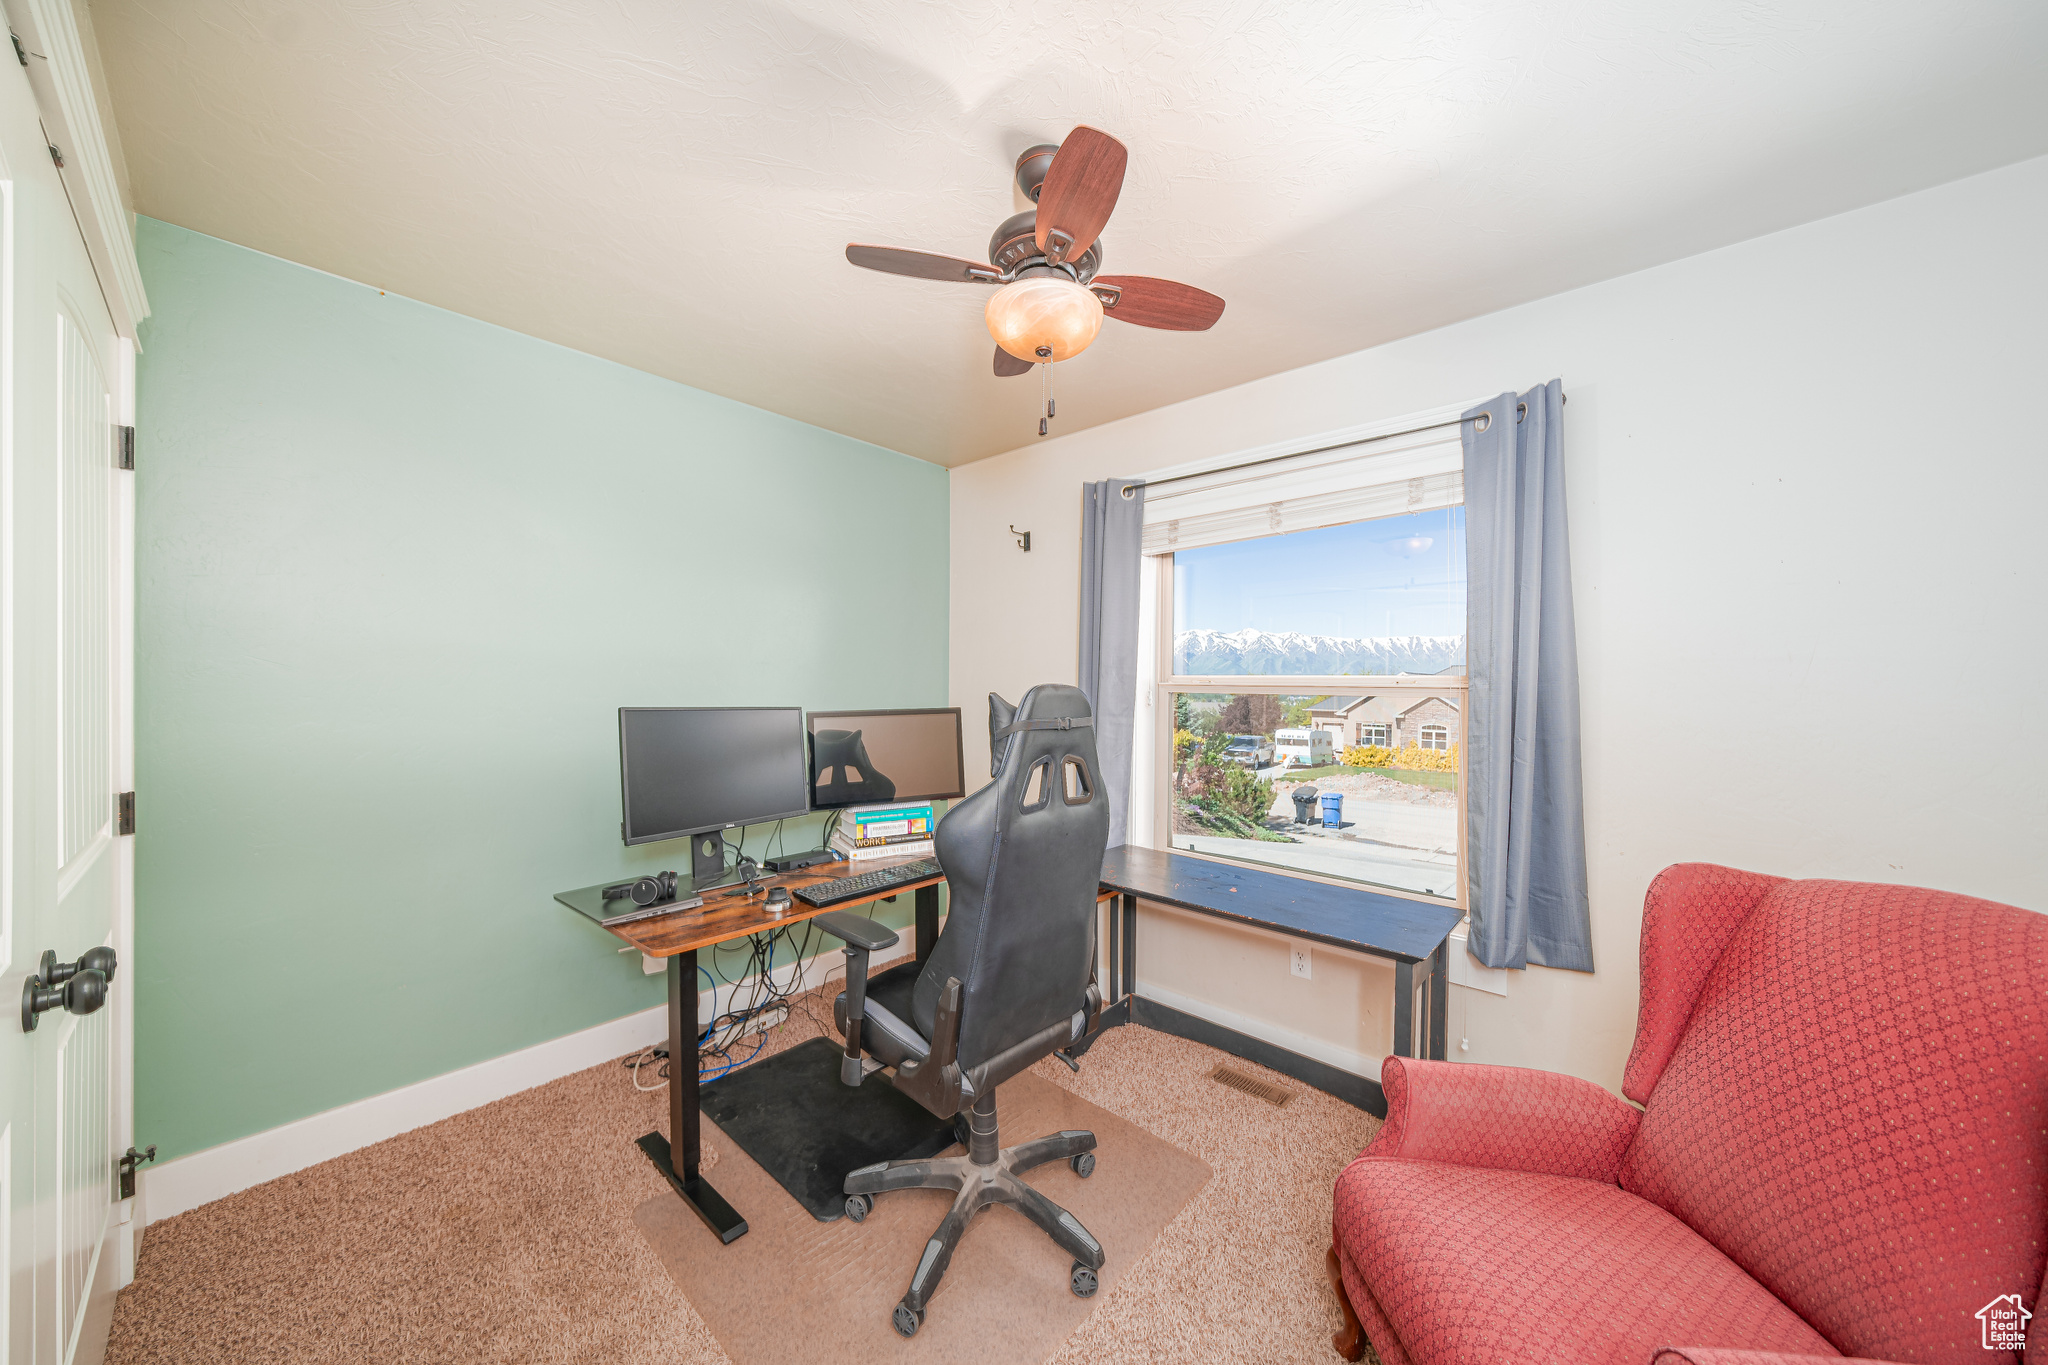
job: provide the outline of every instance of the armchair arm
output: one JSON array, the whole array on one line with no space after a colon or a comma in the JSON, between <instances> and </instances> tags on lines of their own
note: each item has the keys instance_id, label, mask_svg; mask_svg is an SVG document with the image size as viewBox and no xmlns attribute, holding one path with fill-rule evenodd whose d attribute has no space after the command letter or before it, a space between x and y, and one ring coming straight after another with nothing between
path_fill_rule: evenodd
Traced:
<instances>
[{"instance_id":1,"label":"armchair arm","mask_svg":"<svg viewBox=\"0 0 2048 1365\"><path fill-rule=\"evenodd\" d=\"M1897 1363L1864 1358L1824 1357L1815 1355L1735 1348L1689 1347L1663 1347L1654 1353L1648 1365L1897 1365Z\"/></svg>"},{"instance_id":2,"label":"armchair arm","mask_svg":"<svg viewBox=\"0 0 2048 1365\"><path fill-rule=\"evenodd\" d=\"M847 911L835 911L814 917L813 922L822 930L845 943L847 986L847 1017L844 1054L841 1065L841 1082L847 1086L858 1087L863 1077L861 1040L867 983L869 952L894 946L900 939L896 933L864 916Z\"/></svg>"},{"instance_id":3,"label":"armchair arm","mask_svg":"<svg viewBox=\"0 0 2048 1365\"><path fill-rule=\"evenodd\" d=\"M1640 1111L1593 1083L1563 1074L1511 1067L1390 1057L1383 1063L1382 1084L1388 1105L1387 1121L1362 1154L1365 1159L1417 1159L1488 1168L1537 1172L1616 1182L1621 1161L1640 1121Z\"/></svg>"}]
</instances>

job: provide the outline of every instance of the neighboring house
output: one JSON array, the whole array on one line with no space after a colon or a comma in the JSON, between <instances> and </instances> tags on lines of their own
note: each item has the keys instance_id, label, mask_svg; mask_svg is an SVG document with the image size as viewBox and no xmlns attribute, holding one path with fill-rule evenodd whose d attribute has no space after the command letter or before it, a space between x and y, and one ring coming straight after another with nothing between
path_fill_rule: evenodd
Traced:
<instances>
[{"instance_id":1,"label":"neighboring house","mask_svg":"<svg viewBox=\"0 0 2048 1365\"><path fill-rule=\"evenodd\" d=\"M1461 716L1458 700L1420 688L1392 689L1371 695L1327 698L1309 710L1309 725L1329 732L1338 751L1356 745L1377 745L1393 748L1415 745L1426 749L1447 750L1461 739Z\"/></svg>"}]
</instances>

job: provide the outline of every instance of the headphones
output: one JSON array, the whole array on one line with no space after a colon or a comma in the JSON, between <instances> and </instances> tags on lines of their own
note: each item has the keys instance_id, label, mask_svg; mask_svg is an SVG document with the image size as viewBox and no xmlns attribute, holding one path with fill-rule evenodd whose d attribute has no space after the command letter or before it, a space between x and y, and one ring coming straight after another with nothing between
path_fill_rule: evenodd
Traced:
<instances>
[{"instance_id":1,"label":"headphones","mask_svg":"<svg viewBox=\"0 0 2048 1365\"><path fill-rule=\"evenodd\" d=\"M671 871L661 871L653 875L603 888L601 892L603 899L610 901L629 897L638 904L644 906L675 899L678 873Z\"/></svg>"}]
</instances>

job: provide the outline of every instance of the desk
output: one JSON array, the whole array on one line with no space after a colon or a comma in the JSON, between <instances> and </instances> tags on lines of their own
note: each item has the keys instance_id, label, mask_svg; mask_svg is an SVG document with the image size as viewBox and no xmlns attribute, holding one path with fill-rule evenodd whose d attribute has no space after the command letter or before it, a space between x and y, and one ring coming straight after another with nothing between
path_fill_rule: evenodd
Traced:
<instances>
[{"instance_id":1,"label":"desk","mask_svg":"<svg viewBox=\"0 0 2048 1365\"><path fill-rule=\"evenodd\" d=\"M1379 1083L1136 995L1136 903L1141 899L1393 961L1395 970L1394 1054L1440 1059L1446 1055L1447 937L1464 916L1453 906L1334 885L1184 854L1124 845L1106 853L1100 885L1118 897L1111 915L1108 977L1116 999L1103 1011L1096 1029L1073 1051L1080 1052L1105 1028L1132 1021L1201 1042L1287 1074L1384 1117L1387 1107ZM1420 1028L1416 1019L1418 983L1426 988L1426 1006Z\"/></svg>"},{"instance_id":2,"label":"desk","mask_svg":"<svg viewBox=\"0 0 2048 1365\"><path fill-rule=\"evenodd\" d=\"M683 1158L677 1164L670 1140L657 1132L639 1137L638 1144L675 1190L725 1244L747 1232L747 1221L701 1176L701 1118L696 1044L700 1034L697 951L720 943L782 928L830 911L850 910L909 891L915 891L915 949L920 960L929 955L938 935L938 887L943 878L938 876L820 909L795 900L781 917L770 915L764 903L767 888L778 885L793 889L916 860L908 858L835 863L760 880L755 894L737 894L732 887L703 892L704 906L608 927L609 932L648 955L666 959L669 1064L669 1133L680 1140ZM557 901L584 914L601 903L602 884L557 894Z\"/></svg>"}]
</instances>

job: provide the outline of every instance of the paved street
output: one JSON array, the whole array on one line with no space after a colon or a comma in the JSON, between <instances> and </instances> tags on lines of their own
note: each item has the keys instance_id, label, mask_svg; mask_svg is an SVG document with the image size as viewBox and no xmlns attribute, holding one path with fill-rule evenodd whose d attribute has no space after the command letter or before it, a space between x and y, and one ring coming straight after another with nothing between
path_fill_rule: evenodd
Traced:
<instances>
[{"instance_id":1,"label":"paved street","mask_svg":"<svg viewBox=\"0 0 2048 1365\"><path fill-rule=\"evenodd\" d=\"M1174 834L1174 844L1179 847L1417 891L1428 891L1448 897L1455 895L1457 836L1455 807L1347 798L1344 806L1345 838L1297 832L1294 843L1288 844L1202 835ZM1278 798L1272 814L1277 819L1292 819L1292 801Z\"/></svg>"}]
</instances>

